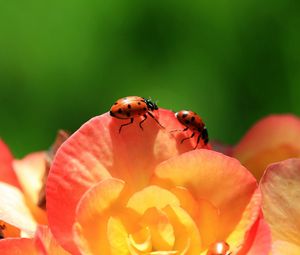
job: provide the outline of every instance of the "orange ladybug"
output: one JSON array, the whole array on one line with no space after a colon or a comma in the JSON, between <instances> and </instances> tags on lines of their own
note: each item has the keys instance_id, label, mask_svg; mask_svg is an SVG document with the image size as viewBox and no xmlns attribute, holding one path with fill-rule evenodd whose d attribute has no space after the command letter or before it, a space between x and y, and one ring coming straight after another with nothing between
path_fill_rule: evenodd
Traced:
<instances>
[{"instance_id":1,"label":"orange ladybug","mask_svg":"<svg viewBox=\"0 0 300 255\"><path fill-rule=\"evenodd\" d=\"M121 125L119 129L119 133L120 133L123 127L127 125L129 125L133 123L135 117L143 116L144 118L139 124L140 128L143 130L142 124L147 118L147 114L151 117L163 128L164 128L155 117L152 112L155 110L158 110L158 106L149 99L141 98L143 97L133 96L129 96L120 99L116 101L110 110L110 115L113 117L120 119L130 119L130 122Z\"/></svg>"},{"instance_id":2,"label":"orange ladybug","mask_svg":"<svg viewBox=\"0 0 300 255\"><path fill-rule=\"evenodd\" d=\"M181 143L182 143L186 140L194 137L196 133L198 134L197 143L194 149L196 149L199 143L200 139L202 139L203 140L205 145L207 144L209 140L208 136L208 132L206 127L200 116L198 115L194 112L185 110L178 111L180 112L175 113L175 115L179 122L183 124L186 128L185 127L182 131L187 131L188 129L192 131L193 132L191 136L183 139L182 138ZM173 130L175 131L179 131L181 130Z\"/></svg>"},{"instance_id":3,"label":"orange ladybug","mask_svg":"<svg viewBox=\"0 0 300 255\"><path fill-rule=\"evenodd\" d=\"M230 251L230 247L227 243L223 241L218 241L220 242L216 242L212 244L211 244L206 255L230 255L231 253Z\"/></svg>"}]
</instances>

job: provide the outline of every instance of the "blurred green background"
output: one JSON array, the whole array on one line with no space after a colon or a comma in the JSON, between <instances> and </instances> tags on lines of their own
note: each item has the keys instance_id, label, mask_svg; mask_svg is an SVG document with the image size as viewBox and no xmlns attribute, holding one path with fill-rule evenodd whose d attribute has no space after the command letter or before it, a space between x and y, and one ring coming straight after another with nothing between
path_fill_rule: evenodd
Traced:
<instances>
[{"instance_id":1,"label":"blurred green background","mask_svg":"<svg viewBox=\"0 0 300 255\"><path fill-rule=\"evenodd\" d=\"M129 95L149 96L158 101L158 106L175 110L192 109L202 116L208 126L210 137L231 144L236 143L253 122L270 113L291 112L300 115L300 1L280 0L240 0L166 1L156 0L148 1L134 0L130 1L118 0L111 1L93 0L53 0L49 1L27 0L1 0L0 8L0 135L11 148L14 154L19 157L31 151L45 149L51 144L58 128L62 128L73 131L92 116L108 111L111 105L116 99Z\"/></svg>"}]
</instances>

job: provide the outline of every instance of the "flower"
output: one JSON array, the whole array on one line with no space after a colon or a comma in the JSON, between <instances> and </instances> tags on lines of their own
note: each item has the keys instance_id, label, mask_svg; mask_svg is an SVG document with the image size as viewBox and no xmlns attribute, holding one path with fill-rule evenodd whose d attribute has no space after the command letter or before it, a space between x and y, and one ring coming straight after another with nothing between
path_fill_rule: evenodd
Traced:
<instances>
[{"instance_id":1,"label":"flower","mask_svg":"<svg viewBox=\"0 0 300 255\"><path fill-rule=\"evenodd\" d=\"M45 180L44 180L48 173L53 156L58 148L69 135L63 131L59 131L55 142L48 152L37 152L29 154L20 160L14 159L7 145L0 139L0 188L1 194L6 194L0 197L0 220L1 226L0 233L2 237L11 237L20 236L22 231L26 233L26 235L31 236L33 235L38 224L47 224L46 212L43 210L45 202L44 197L43 188L45 184Z\"/></svg>"},{"instance_id":2,"label":"flower","mask_svg":"<svg viewBox=\"0 0 300 255\"><path fill-rule=\"evenodd\" d=\"M293 115L271 115L260 120L252 127L235 147L234 147L231 155L240 160L243 165L250 170L255 177L259 180L263 174L266 168L269 164L291 158L300 158L300 119Z\"/></svg>"},{"instance_id":3,"label":"flower","mask_svg":"<svg viewBox=\"0 0 300 255\"><path fill-rule=\"evenodd\" d=\"M47 222L45 212L38 208L35 202L35 192L41 185L41 181L39 177L43 172L45 168L44 165L44 152L30 154L21 160L14 160L7 146L0 139L0 169L1 167L0 176L0 193L2 194L0 197L0 226L1 224L0 235L2 238L24 236L32 236L34 233L38 223L43 224Z\"/></svg>"},{"instance_id":4,"label":"flower","mask_svg":"<svg viewBox=\"0 0 300 255\"><path fill-rule=\"evenodd\" d=\"M296 255L300 254L300 208L299 204L300 192L300 159L290 159L277 163L271 164L267 169L261 180L260 184L263 200L263 210L266 220L270 227L272 235L272 255L280 255L285 254L292 255Z\"/></svg>"},{"instance_id":5,"label":"flower","mask_svg":"<svg viewBox=\"0 0 300 255\"><path fill-rule=\"evenodd\" d=\"M124 128L120 134L118 130L123 121L104 114L88 121L65 142L57 152L48 177L46 189L47 209L50 229L59 243L72 254L120 255L125 254L188 254L193 255L206 254L209 246L217 241L226 241L232 251L241 254L267 254L270 242L268 228L262 219L260 211L261 195L255 179L237 160L216 152L204 149L190 151L195 144L195 140L191 139L181 144L182 138L190 134L180 133L174 136L167 131L183 128L171 112L160 108L158 119L168 130L161 129L154 120L148 119L144 124L144 131L135 123Z\"/></svg>"}]
</instances>

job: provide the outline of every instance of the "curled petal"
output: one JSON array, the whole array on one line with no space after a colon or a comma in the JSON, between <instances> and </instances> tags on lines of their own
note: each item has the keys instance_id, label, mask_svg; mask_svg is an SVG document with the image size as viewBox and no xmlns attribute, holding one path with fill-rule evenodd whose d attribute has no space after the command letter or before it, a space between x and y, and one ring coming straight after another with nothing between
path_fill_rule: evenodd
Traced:
<instances>
[{"instance_id":1,"label":"curled petal","mask_svg":"<svg viewBox=\"0 0 300 255\"><path fill-rule=\"evenodd\" d=\"M247 167L254 175L259 180L261 177L268 164L289 158L296 157L300 157L300 120L298 117L291 115L272 115L265 118L256 123L247 133L241 141L235 147L232 155L241 161L243 165Z\"/></svg>"},{"instance_id":2,"label":"curled petal","mask_svg":"<svg viewBox=\"0 0 300 255\"><path fill-rule=\"evenodd\" d=\"M149 186L144 189L140 191L135 193L129 200L127 204L127 207L135 211L138 215L143 215L147 209L153 207L161 209L167 206L168 205L175 205L180 206L179 201L177 197L175 195L168 191L157 186Z\"/></svg>"},{"instance_id":3,"label":"curled petal","mask_svg":"<svg viewBox=\"0 0 300 255\"><path fill-rule=\"evenodd\" d=\"M299 220L300 216L300 204L297 202L300 197L300 159L290 159L270 165L267 169L261 181L260 186L263 196L263 211L267 222L270 226L274 243L273 249L275 254L280 254L279 250L284 250L284 244L292 252L284 253L287 254L299 254L300 250L300 224Z\"/></svg>"},{"instance_id":4,"label":"curled petal","mask_svg":"<svg viewBox=\"0 0 300 255\"><path fill-rule=\"evenodd\" d=\"M247 234L245 243L241 250L236 254L239 255L264 255L268 254L271 250L271 236L270 229L268 225L263 218L259 218L248 233Z\"/></svg>"},{"instance_id":5,"label":"curled petal","mask_svg":"<svg viewBox=\"0 0 300 255\"><path fill-rule=\"evenodd\" d=\"M260 195L257 191L257 185L256 181L250 173L236 160L216 152L202 149L186 153L177 157L172 158L162 163L156 168L154 177L152 182L171 190L175 186L181 186L186 188L191 191L196 201L208 200L213 206L205 206L207 214L212 213L213 218L218 217L214 208L219 212L219 220L216 232L216 238L220 240L226 240L231 234L234 235L234 244L239 247L244 241L244 235L252 226L256 221L259 215L260 203Z\"/></svg>"},{"instance_id":6,"label":"curled petal","mask_svg":"<svg viewBox=\"0 0 300 255\"><path fill-rule=\"evenodd\" d=\"M107 234L107 223L110 216L116 214L116 209L118 212L118 205L124 189L124 182L117 179L106 179L93 187L88 191L87 191L78 204L76 222L74 225L74 234L78 245L83 253L100 254L109 254L110 250ZM114 227L115 220L112 224Z\"/></svg>"}]
</instances>

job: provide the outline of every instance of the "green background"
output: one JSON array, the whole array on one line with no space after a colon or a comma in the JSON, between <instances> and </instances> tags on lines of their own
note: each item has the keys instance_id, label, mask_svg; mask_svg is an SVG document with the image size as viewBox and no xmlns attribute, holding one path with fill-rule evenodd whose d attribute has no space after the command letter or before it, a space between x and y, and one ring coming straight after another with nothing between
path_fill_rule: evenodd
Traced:
<instances>
[{"instance_id":1,"label":"green background","mask_svg":"<svg viewBox=\"0 0 300 255\"><path fill-rule=\"evenodd\" d=\"M52 143L57 129L62 128L73 131L92 116L108 111L111 105L116 99L129 95L137 95L158 100L158 106L176 111L182 109L190 109L202 116L208 127L211 139L217 139L232 144L236 143L251 125L260 118L271 113L291 112L300 115L299 95L300 91L300 1L280 0L236 0L172 1L154 0L150 1L56 0L1 0L0 5L0 135L11 148L14 154L20 157L31 151L46 149Z\"/></svg>"}]
</instances>

